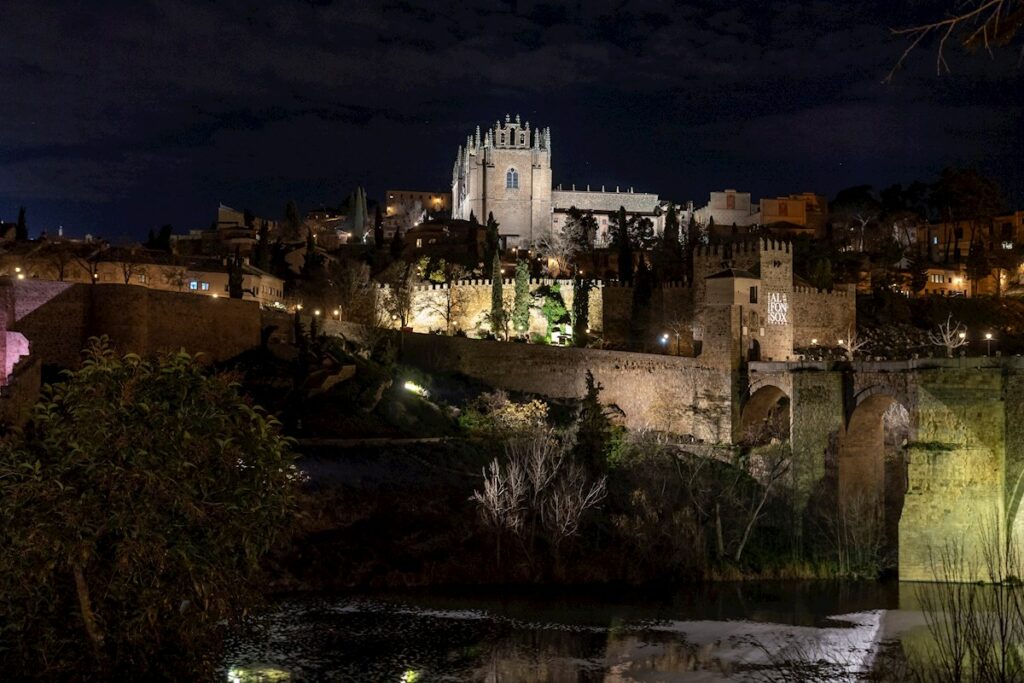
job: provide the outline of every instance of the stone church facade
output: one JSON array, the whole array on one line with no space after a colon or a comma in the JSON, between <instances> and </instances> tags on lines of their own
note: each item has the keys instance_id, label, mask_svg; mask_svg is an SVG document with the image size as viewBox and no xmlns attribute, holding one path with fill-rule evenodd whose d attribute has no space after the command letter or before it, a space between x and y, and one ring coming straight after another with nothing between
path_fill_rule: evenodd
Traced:
<instances>
[{"instance_id":1,"label":"stone church facade","mask_svg":"<svg viewBox=\"0 0 1024 683\"><path fill-rule=\"evenodd\" d=\"M493 127L482 133L479 126L458 150L452 175L452 218L468 220L473 213L482 224L491 212L499 224L499 232L509 246L524 248L542 241L551 234L552 229L561 225L570 207L593 212L601 227L607 228L608 219L621 205L631 215L645 215L651 219L658 233L662 227L662 204L656 194L627 191L610 191L573 188L569 190L552 187L552 153L550 128L533 128L519 117L506 115L504 123L497 121Z\"/></svg>"}]
</instances>

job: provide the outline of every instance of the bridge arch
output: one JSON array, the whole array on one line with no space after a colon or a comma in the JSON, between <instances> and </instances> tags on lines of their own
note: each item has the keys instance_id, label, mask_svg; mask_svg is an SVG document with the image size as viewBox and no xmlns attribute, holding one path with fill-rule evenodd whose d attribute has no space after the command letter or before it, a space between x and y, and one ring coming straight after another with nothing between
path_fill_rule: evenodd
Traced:
<instances>
[{"instance_id":1,"label":"bridge arch","mask_svg":"<svg viewBox=\"0 0 1024 683\"><path fill-rule=\"evenodd\" d=\"M790 397L783 389L772 384L763 384L752 392L742 408L739 435L741 440L749 442L753 445L776 438L788 441L791 421Z\"/></svg>"},{"instance_id":2,"label":"bridge arch","mask_svg":"<svg viewBox=\"0 0 1024 683\"><path fill-rule=\"evenodd\" d=\"M869 388L857 396L857 403L848 421L840 443L838 463L838 498L840 518L844 525L851 528L856 527L860 542L874 546L883 551L887 562L896 564L898 549L899 527L907 485L907 468L905 447L912 439L913 426L910 412L904 401L881 388Z\"/></svg>"}]
</instances>

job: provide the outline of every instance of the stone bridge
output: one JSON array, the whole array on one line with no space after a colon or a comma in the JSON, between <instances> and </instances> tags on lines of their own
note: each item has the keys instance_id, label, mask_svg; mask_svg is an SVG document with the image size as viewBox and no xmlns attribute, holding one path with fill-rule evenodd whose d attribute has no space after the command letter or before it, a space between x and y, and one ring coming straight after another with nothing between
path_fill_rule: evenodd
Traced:
<instances>
[{"instance_id":1,"label":"stone bridge","mask_svg":"<svg viewBox=\"0 0 1024 683\"><path fill-rule=\"evenodd\" d=\"M980 572L986 541L1012 536L1024 544L1024 522L1020 513L1024 474L1024 358L963 358L884 362L833 363L821 362L751 362L740 389L741 409L734 426L734 440L749 439L774 416L787 414L795 480L803 506L830 505L835 497L814 495L823 488L838 492L840 518L864 528L875 522L898 547L900 578L907 580L933 580L932 556L952 543L961 544L966 562Z\"/></svg>"}]
</instances>

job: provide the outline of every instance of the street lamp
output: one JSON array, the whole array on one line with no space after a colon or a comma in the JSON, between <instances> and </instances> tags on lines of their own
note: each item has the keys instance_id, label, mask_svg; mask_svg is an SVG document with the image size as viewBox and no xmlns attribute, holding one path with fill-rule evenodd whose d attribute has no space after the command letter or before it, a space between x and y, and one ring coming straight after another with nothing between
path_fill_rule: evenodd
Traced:
<instances>
[{"instance_id":1,"label":"street lamp","mask_svg":"<svg viewBox=\"0 0 1024 683\"><path fill-rule=\"evenodd\" d=\"M989 356L991 351L991 342L993 337L992 333L986 333L985 336L987 347L986 355Z\"/></svg>"}]
</instances>

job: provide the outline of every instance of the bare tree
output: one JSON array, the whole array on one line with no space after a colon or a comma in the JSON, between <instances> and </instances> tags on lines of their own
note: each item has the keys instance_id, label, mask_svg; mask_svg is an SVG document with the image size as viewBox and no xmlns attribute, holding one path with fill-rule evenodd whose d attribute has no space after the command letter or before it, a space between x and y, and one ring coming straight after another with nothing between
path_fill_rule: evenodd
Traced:
<instances>
[{"instance_id":1,"label":"bare tree","mask_svg":"<svg viewBox=\"0 0 1024 683\"><path fill-rule=\"evenodd\" d=\"M982 48L991 53L992 47L1009 44L1024 25L1024 0L981 0L976 2L957 2L957 10L941 19L901 29L894 29L892 33L909 41L908 45L888 75L885 81L890 81L909 56L924 39L932 35L941 36L936 52L936 70L938 74L951 71L944 55L948 42L952 39L968 49Z\"/></svg>"},{"instance_id":2,"label":"bare tree","mask_svg":"<svg viewBox=\"0 0 1024 683\"><path fill-rule=\"evenodd\" d=\"M853 326L848 328L847 336L843 339L838 340L840 346L844 349L848 361L853 362L857 352L867 345L868 341L860 337Z\"/></svg>"},{"instance_id":3,"label":"bare tree","mask_svg":"<svg viewBox=\"0 0 1024 683\"><path fill-rule=\"evenodd\" d=\"M414 278L412 266L402 261L396 261L383 274L381 280L386 287L381 304L384 312L390 315L390 320L399 322L401 328L406 328L413 312L413 294Z\"/></svg>"},{"instance_id":4,"label":"bare tree","mask_svg":"<svg viewBox=\"0 0 1024 683\"><path fill-rule=\"evenodd\" d=\"M967 327L958 321L954 324L951 314L947 318L946 322L937 326L937 330L928 332L929 341L934 345L945 348L947 357L952 359L954 350L967 345Z\"/></svg>"},{"instance_id":5,"label":"bare tree","mask_svg":"<svg viewBox=\"0 0 1024 683\"><path fill-rule=\"evenodd\" d=\"M451 335L456 322L468 312L469 296L466 290L457 284L466 274L466 269L461 265L450 263L445 263L441 271L444 279L443 288L432 291L419 306L422 312L440 317L445 322L445 333Z\"/></svg>"},{"instance_id":6,"label":"bare tree","mask_svg":"<svg viewBox=\"0 0 1024 683\"><path fill-rule=\"evenodd\" d=\"M403 235L410 229L419 225L425 218L427 213L420 200L406 200L398 203L392 216L397 223L397 227L400 228Z\"/></svg>"},{"instance_id":7,"label":"bare tree","mask_svg":"<svg viewBox=\"0 0 1024 683\"><path fill-rule=\"evenodd\" d=\"M137 246L132 246L118 251L117 256L119 269L121 273L125 285L130 285L132 277L136 275L145 276L148 270L144 261L141 248Z\"/></svg>"},{"instance_id":8,"label":"bare tree","mask_svg":"<svg viewBox=\"0 0 1024 683\"><path fill-rule=\"evenodd\" d=\"M176 288L179 292L182 291L187 281L187 270L183 267L173 266L163 270L162 274L165 284Z\"/></svg>"},{"instance_id":9,"label":"bare tree","mask_svg":"<svg viewBox=\"0 0 1024 683\"><path fill-rule=\"evenodd\" d=\"M562 543L578 533L583 515L602 501L606 494L606 477L591 481L579 464L570 460L566 444L558 440L550 430L543 429L521 438L507 440L505 464L495 460L483 471L483 489L475 491L471 498L478 505L482 519L498 533L498 560L500 564L500 536L507 531L519 540L528 563L533 565L535 542L542 537L551 546L556 571L560 571Z\"/></svg>"}]
</instances>

